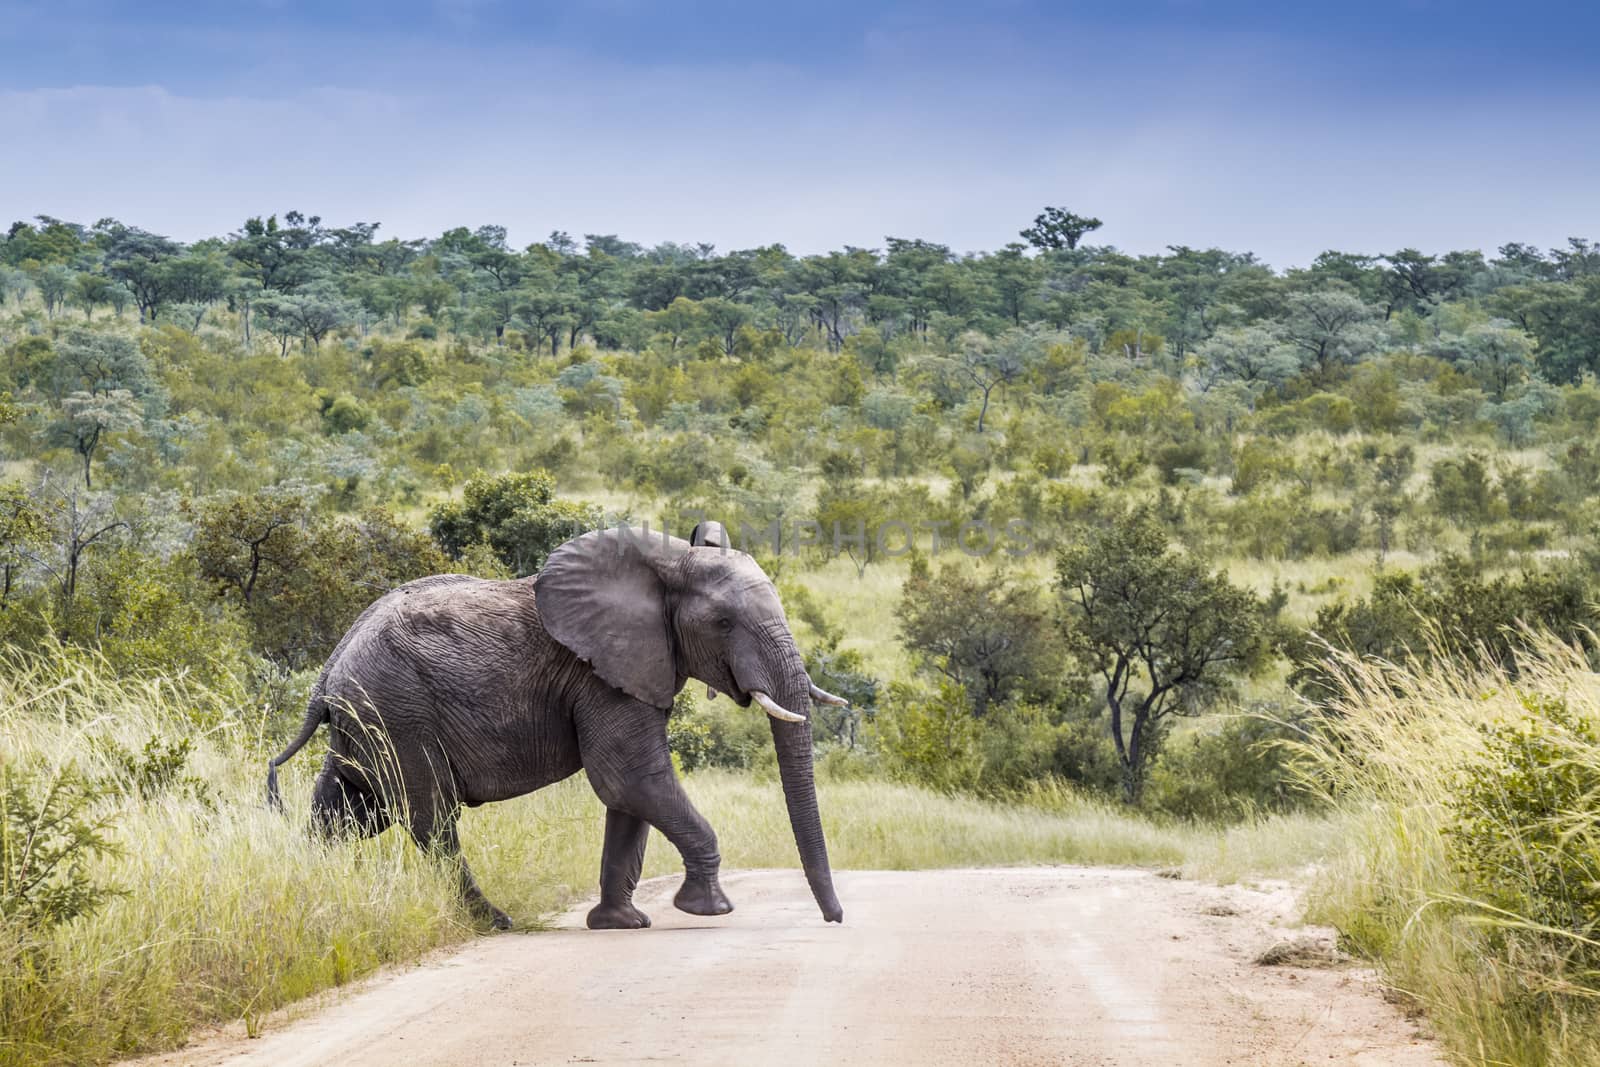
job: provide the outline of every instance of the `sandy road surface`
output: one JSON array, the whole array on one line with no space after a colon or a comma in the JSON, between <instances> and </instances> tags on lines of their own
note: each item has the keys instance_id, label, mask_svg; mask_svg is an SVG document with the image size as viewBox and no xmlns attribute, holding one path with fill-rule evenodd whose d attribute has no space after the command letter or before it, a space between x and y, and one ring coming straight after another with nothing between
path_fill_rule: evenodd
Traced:
<instances>
[{"instance_id":1,"label":"sandy road surface","mask_svg":"<svg viewBox=\"0 0 1600 1067\"><path fill-rule=\"evenodd\" d=\"M1290 894L1168 880L1146 872L1093 867L915 872L838 872L846 925L824 925L796 871L733 872L723 878L737 911L714 921L681 914L669 906L676 878L646 883L637 901L657 923L650 931L589 932L575 909L557 932L489 937L417 967L380 976L297 1021L281 1020L257 1041L224 1032L146 1065L448 1065L697 1063L718 1064L1361 1064L1406 1067L1443 1062L1359 969L1262 967L1250 962L1263 949L1289 935Z\"/></svg>"}]
</instances>

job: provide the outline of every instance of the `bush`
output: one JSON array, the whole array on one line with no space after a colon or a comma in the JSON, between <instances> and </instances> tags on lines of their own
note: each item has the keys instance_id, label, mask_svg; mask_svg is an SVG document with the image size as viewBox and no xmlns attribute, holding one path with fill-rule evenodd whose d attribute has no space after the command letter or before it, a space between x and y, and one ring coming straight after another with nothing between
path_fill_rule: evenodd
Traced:
<instances>
[{"instance_id":1,"label":"bush","mask_svg":"<svg viewBox=\"0 0 1600 1067\"><path fill-rule=\"evenodd\" d=\"M711 768L747 770L775 759L766 718L756 710L740 708L730 701L709 707L701 707L686 689L676 697L668 723L669 745L681 769L688 772Z\"/></svg>"},{"instance_id":2,"label":"bush","mask_svg":"<svg viewBox=\"0 0 1600 1067\"><path fill-rule=\"evenodd\" d=\"M1309 632L1290 642L1287 650L1294 667L1289 680L1306 696L1319 700L1337 690L1336 670L1327 660L1322 642L1363 657L1374 657L1397 663L1415 659L1452 658L1465 664L1494 666L1516 676L1520 658L1530 648L1529 626L1591 651L1600 621L1588 581L1580 568L1568 565L1485 579L1463 560L1447 556L1444 561L1415 575L1399 572L1377 573L1370 598L1332 603L1319 609Z\"/></svg>"},{"instance_id":3,"label":"bush","mask_svg":"<svg viewBox=\"0 0 1600 1067\"><path fill-rule=\"evenodd\" d=\"M1234 469L1230 492L1238 496L1243 496L1292 474L1294 470L1294 461L1279 442L1261 438L1250 438L1238 449L1234 462Z\"/></svg>"},{"instance_id":4,"label":"bush","mask_svg":"<svg viewBox=\"0 0 1600 1067\"><path fill-rule=\"evenodd\" d=\"M363 609L387 591L412 580L446 570L449 562L429 538L380 509L368 510L355 521L315 514L312 497L305 489L288 483L246 495L226 493L187 508L196 521L192 550L201 577L240 609L250 630L254 649L295 670L325 658Z\"/></svg>"},{"instance_id":5,"label":"bush","mask_svg":"<svg viewBox=\"0 0 1600 1067\"><path fill-rule=\"evenodd\" d=\"M1521 699L1527 715L1518 722L1482 725L1483 753L1462 770L1449 799L1450 820L1444 828L1450 854L1474 896L1502 913L1548 929L1561 945L1585 949L1592 962L1600 964L1600 946L1584 944L1569 935L1593 940L1600 931L1600 836L1591 813L1600 789L1600 737L1592 724L1570 711L1564 699L1529 695Z\"/></svg>"},{"instance_id":6,"label":"bush","mask_svg":"<svg viewBox=\"0 0 1600 1067\"><path fill-rule=\"evenodd\" d=\"M1050 691L1060 670L1061 652L1048 611L1035 587L999 569L947 562L936 573L920 555L914 558L896 612L905 648L921 657L924 664L970 694L975 715L982 718L992 705L1019 693L1026 695Z\"/></svg>"},{"instance_id":7,"label":"bush","mask_svg":"<svg viewBox=\"0 0 1600 1067\"><path fill-rule=\"evenodd\" d=\"M114 851L107 835L108 819L102 806L105 791L70 767L57 769L14 763L0 764L0 921L27 930L42 930L90 914L118 892L93 880L88 869L93 861Z\"/></svg>"},{"instance_id":8,"label":"bush","mask_svg":"<svg viewBox=\"0 0 1600 1067\"><path fill-rule=\"evenodd\" d=\"M331 395L325 393L319 397L324 432L332 437L365 429L372 423L374 417L370 408L350 393Z\"/></svg>"},{"instance_id":9,"label":"bush","mask_svg":"<svg viewBox=\"0 0 1600 1067\"><path fill-rule=\"evenodd\" d=\"M1080 714L1061 715L1053 709L1029 704L1011 704L996 709L984 722L980 740L983 763L982 787L985 792L1007 795L1023 792L1039 782L1066 781L1085 791L1109 794L1115 790L1121 779L1116 753L1104 719Z\"/></svg>"},{"instance_id":10,"label":"bush","mask_svg":"<svg viewBox=\"0 0 1600 1067\"><path fill-rule=\"evenodd\" d=\"M979 726L963 686L942 680L934 693L903 683L892 684L877 720L879 744L890 774L943 791L972 790L979 785L983 769Z\"/></svg>"},{"instance_id":11,"label":"bush","mask_svg":"<svg viewBox=\"0 0 1600 1067\"><path fill-rule=\"evenodd\" d=\"M1214 822L1236 820L1293 809L1305 797L1291 784L1287 752L1280 742L1297 736L1299 732L1273 719L1251 715L1236 715L1209 719L1192 732L1169 740L1152 772L1145 799L1152 809L1183 818Z\"/></svg>"},{"instance_id":12,"label":"bush","mask_svg":"<svg viewBox=\"0 0 1600 1067\"><path fill-rule=\"evenodd\" d=\"M168 794L191 798L208 807L213 804L209 782L187 772L194 741L186 736L170 742L154 735L146 742L141 751L133 752L112 740L105 743L107 758L115 770L103 783L105 789L149 801Z\"/></svg>"},{"instance_id":13,"label":"bush","mask_svg":"<svg viewBox=\"0 0 1600 1067\"><path fill-rule=\"evenodd\" d=\"M513 574L519 577L537 573L552 550L571 538L601 525L600 509L584 503L555 499L553 478L543 470L494 476L478 473L469 479L460 502L446 502L432 509L428 525L433 538L452 559L459 559L474 544L486 543Z\"/></svg>"},{"instance_id":14,"label":"bush","mask_svg":"<svg viewBox=\"0 0 1600 1067\"><path fill-rule=\"evenodd\" d=\"M1205 471L1208 464L1208 450L1202 441L1192 440L1162 445L1155 450L1153 462L1165 484L1174 485L1181 480L1180 471Z\"/></svg>"}]
</instances>

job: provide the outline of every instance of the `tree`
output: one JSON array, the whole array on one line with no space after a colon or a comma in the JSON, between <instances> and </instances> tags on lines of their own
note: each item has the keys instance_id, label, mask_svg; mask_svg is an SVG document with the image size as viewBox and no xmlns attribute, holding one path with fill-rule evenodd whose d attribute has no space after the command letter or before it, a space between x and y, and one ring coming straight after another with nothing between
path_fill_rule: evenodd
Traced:
<instances>
[{"instance_id":1,"label":"tree","mask_svg":"<svg viewBox=\"0 0 1600 1067\"><path fill-rule=\"evenodd\" d=\"M661 310L646 313L646 322L669 341L669 350L675 353L690 335L704 326L705 313L698 302L679 296Z\"/></svg>"},{"instance_id":2,"label":"tree","mask_svg":"<svg viewBox=\"0 0 1600 1067\"><path fill-rule=\"evenodd\" d=\"M981 436L985 431L987 414L995 391L1016 381L1023 376L1038 353L1034 339L1024 331L1010 330L995 341L976 333L970 333L963 340L961 353L943 363L948 373L958 381L977 390L980 401L976 430Z\"/></svg>"},{"instance_id":3,"label":"tree","mask_svg":"<svg viewBox=\"0 0 1600 1067\"><path fill-rule=\"evenodd\" d=\"M1375 310L1363 302L1353 293L1332 289L1293 294L1288 300L1287 313L1279 328L1286 341L1300 349L1319 382L1328 383L1379 345L1382 338Z\"/></svg>"},{"instance_id":4,"label":"tree","mask_svg":"<svg viewBox=\"0 0 1600 1067\"><path fill-rule=\"evenodd\" d=\"M1271 329L1260 325L1220 329L1196 350L1203 382L1208 387L1231 381L1243 382L1255 393L1272 386L1281 384L1294 376L1300 369L1299 352Z\"/></svg>"},{"instance_id":5,"label":"tree","mask_svg":"<svg viewBox=\"0 0 1600 1067\"><path fill-rule=\"evenodd\" d=\"M522 474L474 475L465 486L461 500L441 504L430 512L429 529L436 542L450 558L459 560L471 547L486 543L507 568L518 578L538 572L551 551L566 541L586 531L599 528L602 517L597 507L580 502L557 500L554 494L554 479L542 470Z\"/></svg>"},{"instance_id":6,"label":"tree","mask_svg":"<svg viewBox=\"0 0 1600 1067\"><path fill-rule=\"evenodd\" d=\"M1537 339L1535 356L1539 369L1549 381L1559 384L1575 384L1586 374L1600 373L1600 275L1587 275L1576 281L1510 286L1495 293L1489 303L1494 310Z\"/></svg>"},{"instance_id":7,"label":"tree","mask_svg":"<svg viewBox=\"0 0 1600 1067\"><path fill-rule=\"evenodd\" d=\"M700 309L704 323L721 344L724 355L732 357L736 350L736 343L740 328L747 324L754 316L748 306L719 297L712 297L701 302Z\"/></svg>"},{"instance_id":8,"label":"tree","mask_svg":"<svg viewBox=\"0 0 1600 1067\"><path fill-rule=\"evenodd\" d=\"M1524 332L1505 320L1498 319L1471 326L1461 338L1458 363L1474 374L1497 403L1504 403L1509 388L1524 378L1531 367L1532 340Z\"/></svg>"},{"instance_id":9,"label":"tree","mask_svg":"<svg viewBox=\"0 0 1600 1067\"><path fill-rule=\"evenodd\" d=\"M287 298L287 314L299 324L303 337L308 338L314 348L319 348L324 337L333 330L349 323L355 316L356 309L354 303L340 295L332 282L316 282L303 287Z\"/></svg>"},{"instance_id":10,"label":"tree","mask_svg":"<svg viewBox=\"0 0 1600 1067\"><path fill-rule=\"evenodd\" d=\"M51 492L57 499L49 509L40 509L50 525L48 542L35 549L24 549L23 554L52 578L57 588L62 633L69 634L73 631L73 619L80 578L86 558L91 550L112 544L113 535L130 529L129 523L118 514L115 501L109 494L79 493L76 487L65 489L47 481L41 492Z\"/></svg>"},{"instance_id":11,"label":"tree","mask_svg":"<svg viewBox=\"0 0 1600 1067\"><path fill-rule=\"evenodd\" d=\"M255 301L264 328L280 341L280 355L286 355L290 340L296 337L316 349L327 334L351 321L357 311L355 303L343 297L330 281L318 281L297 288L294 292L282 295L263 295Z\"/></svg>"},{"instance_id":12,"label":"tree","mask_svg":"<svg viewBox=\"0 0 1600 1067\"><path fill-rule=\"evenodd\" d=\"M156 386L148 361L132 338L120 333L93 332L79 328L66 333L55 346L55 364L53 372L53 391L58 398L75 391L82 391L94 396L103 396L122 389L135 397L143 397Z\"/></svg>"},{"instance_id":13,"label":"tree","mask_svg":"<svg viewBox=\"0 0 1600 1067\"><path fill-rule=\"evenodd\" d=\"M61 264L51 264L40 269L34 276L34 282L45 305L47 317L53 318L71 290L75 276L71 270Z\"/></svg>"},{"instance_id":14,"label":"tree","mask_svg":"<svg viewBox=\"0 0 1600 1067\"><path fill-rule=\"evenodd\" d=\"M1443 516L1462 527L1475 527L1496 517L1500 512L1499 496L1492 481L1486 453L1470 450L1461 455L1442 458L1429 471L1433 507Z\"/></svg>"},{"instance_id":15,"label":"tree","mask_svg":"<svg viewBox=\"0 0 1600 1067\"><path fill-rule=\"evenodd\" d=\"M994 705L1031 686L1044 686L1059 670L1059 649L1038 591L1021 584L1002 571L980 569L970 564L946 564L936 574L923 558L914 559L896 614L903 642L929 667L966 691L972 702L972 713L981 719Z\"/></svg>"},{"instance_id":16,"label":"tree","mask_svg":"<svg viewBox=\"0 0 1600 1067\"><path fill-rule=\"evenodd\" d=\"M986 259L985 264L990 270L993 289L998 298L1000 312L1015 328L1024 324L1024 316L1035 296L1040 282L1037 261L1026 258L1024 245L1013 242Z\"/></svg>"},{"instance_id":17,"label":"tree","mask_svg":"<svg viewBox=\"0 0 1600 1067\"><path fill-rule=\"evenodd\" d=\"M99 394L77 391L62 399L63 418L56 426L57 436L69 442L82 461L85 489L92 488L91 466L94 455L106 434L138 426L141 421L140 409L132 394L127 389L115 389Z\"/></svg>"},{"instance_id":18,"label":"tree","mask_svg":"<svg viewBox=\"0 0 1600 1067\"><path fill-rule=\"evenodd\" d=\"M324 235L317 215L308 219L298 212L285 213L284 225L280 225L276 216L270 216L264 221L258 217L247 219L241 232L234 235L227 252L243 269L245 274L259 282L263 289L285 294L292 292L315 277L319 268L317 252Z\"/></svg>"},{"instance_id":19,"label":"tree","mask_svg":"<svg viewBox=\"0 0 1600 1067\"><path fill-rule=\"evenodd\" d=\"M192 549L206 577L236 595L245 606L252 606L258 585L291 567L298 551L297 534L310 518L311 497L307 488L282 484L250 495L228 494L196 507L185 507L195 517L196 531Z\"/></svg>"},{"instance_id":20,"label":"tree","mask_svg":"<svg viewBox=\"0 0 1600 1067\"><path fill-rule=\"evenodd\" d=\"M71 300L84 310L86 322L91 321L93 310L96 306L110 303L113 284L105 275L89 272L80 272L74 277L71 288Z\"/></svg>"},{"instance_id":21,"label":"tree","mask_svg":"<svg viewBox=\"0 0 1600 1067\"><path fill-rule=\"evenodd\" d=\"M316 514L315 494L309 487L287 483L248 494L228 493L185 507L196 525L191 548L202 577L214 585L220 596L242 608L256 650L291 670L324 659L363 609L387 591L407 581L446 570L449 564L428 537L397 522L384 511L370 511L353 520Z\"/></svg>"},{"instance_id":22,"label":"tree","mask_svg":"<svg viewBox=\"0 0 1600 1067\"><path fill-rule=\"evenodd\" d=\"M1020 236L1039 251L1075 250L1084 235L1099 228L1104 224L1097 218L1080 216L1058 207L1047 207L1034 219L1034 225L1020 232Z\"/></svg>"},{"instance_id":23,"label":"tree","mask_svg":"<svg viewBox=\"0 0 1600 1067\"><path fill-rule=\"evenodd\" d=\"M9 267L0 266L0 307L4 306L9 298L14 296L18 305L23 301L29 282L28 275L20 270Z\"/></svg>"},{"instance_id":24,"label":"tree","mask_svg":"<svg viewBox=\"0 0 1600 1067\"><path fill-rule=\"evenodd\" d=\"M848 556L856 567L858 578L864 577L867 567L879 557L878 533L882 523L892 515L889 494L880 487L865 485L855 476L840 478L826 478L818 493L815 517L821 527L823 541L833 540L831 547Z\"/></svg>"},{"instance_id":25,"label":"tree","mask_svg":"<svg viewBox=\"0 0 1600 1067\"><path fill-rule=\"evenodd\" d=\"M132 294L139 309L141 322L153 322L161 306L169 297L168 261L181 252L180 246L170 239L108 220L95 228L103 235L106 274L112 278L123 283Z\"/></svg>"},{"instance_id":26,"label":"tree","mask_svg":"<svg viewBox=\"0 0 1600 1067\"><path fill-rule=\"evenodd\" d=\"M1252 593L1231 585L1223 573L1211 573L1200 559L1171 549L1159 519L1143 510L1106 526L1087 530L1059 555L1057 566L1068 647L1083 667L1100 676L1122 777L1124 801L1138 804L1147 775L1174 715L1194 713L1225 687L1228 678L1255 668L1265 651L1262 605Z\"/></svg>"}]
</instances>

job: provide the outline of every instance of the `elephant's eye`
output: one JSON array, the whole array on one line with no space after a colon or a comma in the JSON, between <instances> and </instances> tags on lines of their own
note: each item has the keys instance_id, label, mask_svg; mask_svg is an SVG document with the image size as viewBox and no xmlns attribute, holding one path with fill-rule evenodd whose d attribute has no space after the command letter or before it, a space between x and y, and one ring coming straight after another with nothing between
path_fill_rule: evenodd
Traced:
<instances>
[{"instance_id":1,"label":"elephant's eye","mask_svg":"<svg viewBox=\"0 0 1600 1067\"><path fill-rule=\"evenodd\" d=\"M717 629L724 633L730 633L734 627L734 622L732 618L724 616L717 619L716 624Z\"/></svg>"}]
</instances>

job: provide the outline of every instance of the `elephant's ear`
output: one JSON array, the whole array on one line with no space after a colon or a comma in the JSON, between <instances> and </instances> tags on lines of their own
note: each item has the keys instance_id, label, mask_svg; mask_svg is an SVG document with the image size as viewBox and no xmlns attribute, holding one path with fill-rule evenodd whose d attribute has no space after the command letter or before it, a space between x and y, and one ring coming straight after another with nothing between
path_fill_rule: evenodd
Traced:
<instances>
[{"instance_id":1,"label":"elephant's ear","mask_svg":"<svg viewBox=\"0 0 1600 1067\"><path fill-rule=\"evenodd\" d=\"M535 596L542 623L555 639L593 667L597 675L607 683L648 704L665 709L672 704L678 681L667 609L667 586L662 576L669 559L688 550L686 541L624 529L593 531L565 543L551 554L536 579Z\"/></svg>"}]
</instances>

